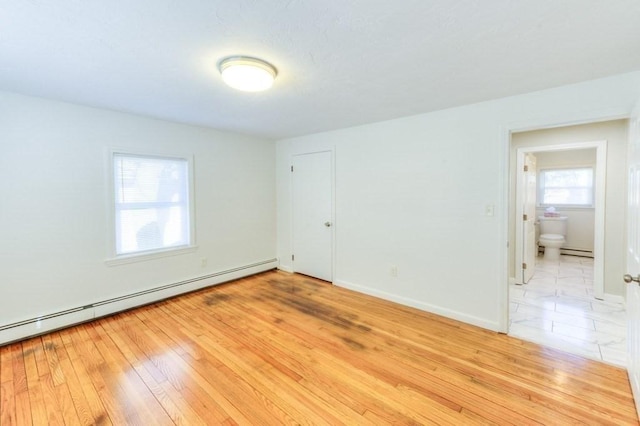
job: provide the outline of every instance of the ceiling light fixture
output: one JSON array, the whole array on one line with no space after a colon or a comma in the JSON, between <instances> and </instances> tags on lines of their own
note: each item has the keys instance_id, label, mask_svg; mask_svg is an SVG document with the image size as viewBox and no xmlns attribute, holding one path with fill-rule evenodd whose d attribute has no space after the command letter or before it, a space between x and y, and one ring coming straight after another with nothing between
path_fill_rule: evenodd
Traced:
<instances>
[{"instance_id":1,"label":"ceiling light fixture","mask_svg":"<svg viewBox=\"0 0 640 426\"><path fill-rule=\"evenodd\" d=\"M277 75L277 71L274 66L262 60L256 58L241 56L234 56L223 59L219 64L218 67L224 82L231 87L243 91L253 92L262 91L270 88L273 84L274 80Z\"/></svg>"}]
</instances>

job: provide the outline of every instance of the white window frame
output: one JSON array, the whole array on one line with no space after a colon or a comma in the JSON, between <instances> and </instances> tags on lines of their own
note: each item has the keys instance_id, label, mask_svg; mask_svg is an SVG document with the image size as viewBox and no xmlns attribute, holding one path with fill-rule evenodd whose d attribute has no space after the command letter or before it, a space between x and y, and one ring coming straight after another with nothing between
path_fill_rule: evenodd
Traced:
<instances>
[{"instance_id":1,"label":"white window frame","mask_svg":"<svg viewBox=\"0 0 640 426\"><path fill-rule=\"evenodd\" d=\"M106 179L108 179L109 221L109 255L105 262L109 266L131 263L184 254L197 251L195 227L195 203L193 155L184 153L180 154L175 153L134 151L125 149L111 148L108 152ZM118 254L116 246L117 242L116 234L117 230L115 191L115 155L122 155L135 157L182 160L187 162L187 182L189 229L189 244L171 247L148 250L132 253Z\"/></svg>"},{"instance_id":2,"label":"white window frame","mask_svg":"<svg viewBox=\"0 0 640 426\"><path fill-rule=\"evenodd\" d=\"M585 209L594 208L595 198L596 176L596 171L594 165L585 165L583 166L568 166L564 167L562 166L546 167L539 169L537 179L538 180L537 187L537 193L538 207L544 208L547 207L559 207L565 209ZM550 171L572 170L576 169L591 169L592 173L591 196L591 204L569 204L547 203L543 203L544 195L544 181L543 177L544 173Z\"/></svg>"}]
</instances>

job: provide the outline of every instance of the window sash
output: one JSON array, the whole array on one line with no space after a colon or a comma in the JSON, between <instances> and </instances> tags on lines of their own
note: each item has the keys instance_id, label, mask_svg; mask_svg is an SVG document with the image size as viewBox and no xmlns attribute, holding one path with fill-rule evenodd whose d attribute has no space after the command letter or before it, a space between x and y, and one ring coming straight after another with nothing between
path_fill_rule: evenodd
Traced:
<instances>
[{"instance_id":1,"label":"window sash","mask_svg":"<svg viewBox=\"0 0 640 426\"><path fill-rule=\"evenodd\" d=\"M180 158L149 156L137 154L113 153L113 175L114 189L113 194L114 210L115 256L143 254L191 246L191 237L189 167L188 159Z\"/></svg>"},{"instance_id":2,"label":"window sash","mask_svg":"<svg viewBox=\"0 0 640 426\"><path fill-rule=\"evenodd\" d=\"M577 168L558 168L541 170L539 174L539 206L591 207L594 205L594 170L590 167L581 167ZM550 177L554 173L559 174L568 172L571 171L578 173L583 172L582 175L575 174L564 179L560 176Z\"/></svg>"}]
</instances>

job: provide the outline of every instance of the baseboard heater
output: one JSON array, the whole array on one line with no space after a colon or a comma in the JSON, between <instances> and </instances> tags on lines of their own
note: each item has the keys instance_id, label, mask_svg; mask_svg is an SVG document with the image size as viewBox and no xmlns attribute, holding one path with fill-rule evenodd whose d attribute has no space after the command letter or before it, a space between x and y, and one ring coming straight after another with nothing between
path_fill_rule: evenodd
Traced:
<instances>
[{"instance_id":1,"label":"baseboard heater","mask_svg":"<svg viewBox=\"0 0 640 426\"><path fill-rule=\"evenodd\" d=\"M173 283L121 296L100 301L86 305L0 326L0 345L46 333L73 325L88 321L118 312L156 302L181 294L219 284L276 268L278 264L277 258L263 261Z\"/></svg>"},{"instance_id":2,"label":"baseboard heater","mask_svg":"<svg viewBox=\"0 0 640 426\"><path fill-rule=\"evenodd\" d=\"M560 253L565 255L569 255L581 257L587 257L592 258L594 257L593 252L594 251L581 249L565 248L560 248ZM544 246L539 246L539 254L544 253Z\"/></svg>"}]
</instances>

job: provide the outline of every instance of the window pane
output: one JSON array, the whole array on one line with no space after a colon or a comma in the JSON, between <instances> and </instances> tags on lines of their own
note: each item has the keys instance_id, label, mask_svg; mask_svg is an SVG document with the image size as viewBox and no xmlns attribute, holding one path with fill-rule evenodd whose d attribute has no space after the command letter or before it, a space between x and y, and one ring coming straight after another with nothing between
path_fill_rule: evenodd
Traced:
<instances>
[{"instance_id":1,"label":"window pane","mask_svg":"<svg viewBox=\"0 0 640 426\"><path fill-rule=\"evenodd\" d=\"M131 157L116 154L115 161L116 202L120 203L163 202L180 202L186 199L187 164L186 160L174 159Z\"/></svg>"},{"instance_id":2,"label":"window pane","mask_svg":"<svg viewBox=\"0 0 640 426\"><path fill-rule=\"evenodd\" d=\"M593 168L582 168L580 169L569 169L547 170L542 171L540 180L541 186L542 204L553 205L572 205L589 206L593 205Z\"/></svg>"},{"instance_id":3,"label":"window pane","mask_svg":"<svg viewBox=\"0 0 640 426\"><path fill-rule=\"evenodd\" d=\"M114 169L116 236L116 254L126 254L189 245L190 241L188 189L188 162L183 159L148 157L120 154L114 154Z\"/></svg>"},{"instance_id":4,"label":"window pane","mask_svg":"<svg viewBox=\"0 0 640 426\"><path fill-rule=\"evenodd\" d=\"M592 205L592 197L593 191L589 188L545 188L543 197L544 199L543 204L573 205Z\"/></svg>"},{"instance_id":5,"label":"window pane","mask_svg":"<svg viewBox=\"0 0 640 426\"><path fill-rule=\"evenodd\" d=\"M564 170L550 170L544 172L544 177L545 187L592 187L593 175L592 169L566 169Z\"/></svg>"},{"instance_id":6,"label":"window pane","mask_svg":"<svg viewBox=\"0 0 640 426\"><path fill-rule=\"evenodd\" d=\"M119 243L118 254L133 253L140 251L145 251L185 245L189 245L188 230L185 226L184 213L182 207L170 207L168 208L123 210L119 212L119 220L120 226L118 238Z\"/></svg>"}]
</instances>

